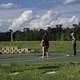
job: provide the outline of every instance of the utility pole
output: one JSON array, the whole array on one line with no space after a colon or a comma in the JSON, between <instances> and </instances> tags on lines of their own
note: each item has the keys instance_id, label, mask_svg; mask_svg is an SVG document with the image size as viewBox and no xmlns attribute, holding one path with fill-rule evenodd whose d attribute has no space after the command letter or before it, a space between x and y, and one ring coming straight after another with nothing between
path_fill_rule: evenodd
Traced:
<instances>
[{"instance_id":1,"label":"utility pole","mask_svg":"<svg viewBox=\"0 0 80 80\"><path fill-rule=\"evenodd\" d=\"M12 29L8 30L10 31L10 39L12 46L13 44L13 30Z\"/></svg>"}]
</instances>

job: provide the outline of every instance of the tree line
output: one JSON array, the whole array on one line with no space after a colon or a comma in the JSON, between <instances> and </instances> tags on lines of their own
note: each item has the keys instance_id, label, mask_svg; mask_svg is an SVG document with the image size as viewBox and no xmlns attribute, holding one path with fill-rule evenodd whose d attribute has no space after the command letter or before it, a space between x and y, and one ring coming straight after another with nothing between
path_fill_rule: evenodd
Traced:
<instances>
[{"instance_id":1,"label":"tree line","mask_svg":"<svg viewBox=\"0 0 80 80\"><path fill-rule=\"evenodd\" d=\"M64 29L62 24L56 25L56 27L54 28L48 27L45 31L44 29L40 29L39 31L35 29L33 30L28 29L30 28L24 28L24 30L23 31L19 31L19 30L13 33L13 40L16 41L37 41L41 40L45 32L47 32L48 36L48 38L50 41L53 40L55 41L60 40L58 41L63 40L67 41L71 40L71 32L74 31L76 32L76 36L77 40L80 40L80 22L77 26L77 24L73 24L73 28L68 28L70 27L65 28ZM10 41L11 39L11 32L9 31L5 32L0 32L0 41Z\"/></svg>"}]
</instances>

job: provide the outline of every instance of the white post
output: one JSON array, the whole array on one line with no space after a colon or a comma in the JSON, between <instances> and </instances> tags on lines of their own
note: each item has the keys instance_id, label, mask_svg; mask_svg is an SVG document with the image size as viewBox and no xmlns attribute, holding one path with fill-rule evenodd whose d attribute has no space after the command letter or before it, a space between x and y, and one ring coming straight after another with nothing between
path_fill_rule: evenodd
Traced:
<instances>
[{"instance_id":1,"label":"white post","mask_svg":"<svg viewBox=\"0 0 80 80\"><path fill-rule=\"evenodd\" d=\"M13 31L11 31L11 42L13 42Z\"/></svg>"},{"instance_id":2,"label":"white post","mask_svg":"<svg viewBox=\"0 0 80 80\"><path fill-rule=\"evenodd\" d=\"M13 30L10 29L10 39L12 46L13 44Z\"/></svg>"}]
</instances>

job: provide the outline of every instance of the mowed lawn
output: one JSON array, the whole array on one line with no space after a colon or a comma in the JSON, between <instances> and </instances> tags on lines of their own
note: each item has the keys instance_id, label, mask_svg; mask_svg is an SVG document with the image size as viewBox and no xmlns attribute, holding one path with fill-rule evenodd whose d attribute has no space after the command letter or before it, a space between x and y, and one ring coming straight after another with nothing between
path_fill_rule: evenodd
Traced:
<instances>
[{"instance_id":1,"label":"mowed lawn","mask_svg":"<svg viewBox=\"0 0 80 80\"><path fill-rule=\"evenodd\" d=\"M20 48L30 48L35 50L35 54L37 52L41 52L41 50L40 41L15 41L11 43L10 41L0 41L0 47L12 46L16 46ZM49 52L56 52L54 51L59 52L71 52L72 50L72 46L71 41L49 41L49 45L50 43L49 48ZM77 50L80 50L80 41L77 41Z\"/></svg>"},{"instance_id":2,"label":"mowed lawn","mask_svg":"<svg viewBox=\"0 0 80 80\"><path fill-rule=\"evenodd\" d=\"M33 65L29 64L16 64L4 65L0 65L0 80L80 80L80 63L73 63L75 62L67 63L55 63L51 62L51 63L46 62L48 63L36 64L31 64Z\"/></svg>"},{"instance_id":3,"label":"mowed lawn","mask_svg":"<svg viewBox=\"0 0 80 80\"><path fill-rule=\"evenodd\" d=\"M22 64L18 63L4 64L0 64L0 80L80 80L80 62L76 62L76 61L74 62L73 60L68 62L68 60L67 60L68 58L66 58L67 62L66 63L63 59L63 62L59 62L51 60L50 61L46 59L41 60L41 63L30 63L32 64L28 63L24 64L24 63ZM0 42L0 47L12 46L16 46L20 48L30 48L35 50L35 53L40 52L41 52L40 41L16 41L12 43L7 41L8 42L2 42L4 41ZM71 52L72 50L72 48L71 41L50 41L50 43L49 52L53 52L52 53L56 52L60 53L58 52L65 52L63 53ZM77 50L80 50L80 41L77 41ZM74 59L76 59L74 58L78 56L76 56L72 57ZM3 56L0 57L3 58ZM71 57L69 57L70 60ZM5 58L4 59L5 61Z\"/></svg>"}]
</instances>

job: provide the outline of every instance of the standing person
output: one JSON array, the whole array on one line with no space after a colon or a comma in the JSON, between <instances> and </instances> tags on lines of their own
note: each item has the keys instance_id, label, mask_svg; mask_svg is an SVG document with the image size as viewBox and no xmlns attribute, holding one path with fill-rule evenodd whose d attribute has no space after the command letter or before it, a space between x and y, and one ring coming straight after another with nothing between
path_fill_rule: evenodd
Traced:
<instances>
[{"instance_id":1,"label":"standing person","mask_svg":"<svg viewBox=\"0 0 80 80\"><path fill-rule=\"evenodd\" d=\"M74 32L71 33L72 39L72 43L74 54L75 56L76 54L76 33Z\"/></svg>"},{"instance_id":2,"label":"standing person","mask_svg":"<svg viewBox=\"0 0 80 80\"><path fill-rule=\"evenodd\" d=\"M48 36L46 32L43 37L41 42L42 52L42 58L44 58L44 56L48 57L48 51L49 45Z\"/></svg>"}]
</instances>

